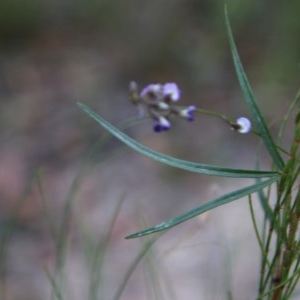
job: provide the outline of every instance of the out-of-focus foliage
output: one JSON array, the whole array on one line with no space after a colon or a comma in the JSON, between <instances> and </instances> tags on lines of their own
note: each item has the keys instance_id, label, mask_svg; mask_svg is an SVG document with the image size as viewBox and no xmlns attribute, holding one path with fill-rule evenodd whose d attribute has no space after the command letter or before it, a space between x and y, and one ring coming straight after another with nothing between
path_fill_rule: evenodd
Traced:
<instances>
[{"instance_id":1,"label":"out-of-focus foliage","mask_svg":"<svg viewBox=\"0 0 300 300\"><path fill-rule=\"evenodd\" d=\"M41 11L39 0L2 0L0 3L0 37L2 41L2 46L5 45L5 40L10 40L13 38L23 38L36 31L39 25L40 21L40 9Z\"/></svg>"}]
</instances>

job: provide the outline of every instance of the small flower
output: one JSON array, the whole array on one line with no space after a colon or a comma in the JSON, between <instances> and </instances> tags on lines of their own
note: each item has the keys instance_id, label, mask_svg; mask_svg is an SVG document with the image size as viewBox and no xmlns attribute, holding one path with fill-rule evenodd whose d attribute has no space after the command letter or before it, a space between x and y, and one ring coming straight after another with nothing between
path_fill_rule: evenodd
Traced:
<instances>
[{"instance_id":1,"label":"small flower","mask_svg":"<svg viewBox=\"0 0 300 300\"><path fill-rule=\"evenodd\" d=\"M181 93L176 83L165 83L163 87L163 95L171 100L171 101L176 102L180 99L180 95Z\"/></svg>"},{"instance_id":2,"label":"small flower","mask_svg":"<svg viewBox=\"0 0 300 300\"><path fill-rule=\"evenodd\" d=\"M241 117L236 120L236 126L232 128L240 133L244 134L250 132L251 130L251 124L250 120L244 117Z\"/></svg>"},{"instance_id":3,"label":"small flower","mask_svg":"<svg viewBox=\"0 0 300 300\"><path fill-rule=\"evenodd\" d=\"M162 116L158 116L155 121L156 121L154 125L153 130L156 132L167 131L170 127L171 125L167 118L166 118Z\"/></svg>"},{"instance_id":4,"label":"small flower","mask_svg":"<svg viewBox=\"0 0 300 300\"><path fill-rule=\"evenodd\" d=\"M141 115L147 112L154 122L153 128L155 132L160 132L169 130L171 126L170 118L175 117L180 117L190 121L194 120L194 112L197 108L194 106L183 107L177 106L176 102L179 101L181 94L180 90L176 83L172 82L168 82L163 84L157 83L153 83L149 84L143 88L140 93L136 83L132 81L129 86L130 98L133 104L137 106Z\"/></svg>"},{"instance_id":5,"label":"small flower","mask_svg":"<svg viewBox=\"0 0 300 300\"><path fill-rule=\"evenodd\" d=\"M181 110L179 113L180 116L188 120L189 121L193 121L194 119L194 111L196 110L196 106L192 105L186 108Z\"/></svg>"}]
</instances>

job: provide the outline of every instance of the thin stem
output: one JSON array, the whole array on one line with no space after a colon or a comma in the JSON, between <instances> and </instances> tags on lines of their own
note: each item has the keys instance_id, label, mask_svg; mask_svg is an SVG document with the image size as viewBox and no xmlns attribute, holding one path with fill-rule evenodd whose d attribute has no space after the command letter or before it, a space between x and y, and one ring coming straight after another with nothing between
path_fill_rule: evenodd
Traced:
<instances>
[{"instance_id":1,"label":"thin stem","mask_svg":"<svg viewBox=\"0 0 300 300\"><path fill-rule=\"evenodd\" d=\"M227 122L227 123L230 122L234 121L234 120L226 116L226 115L211 111L203 109L201 109L197 108L195 111L205 115L216 117L221 119Z\"/></svg>"}]
</instances>

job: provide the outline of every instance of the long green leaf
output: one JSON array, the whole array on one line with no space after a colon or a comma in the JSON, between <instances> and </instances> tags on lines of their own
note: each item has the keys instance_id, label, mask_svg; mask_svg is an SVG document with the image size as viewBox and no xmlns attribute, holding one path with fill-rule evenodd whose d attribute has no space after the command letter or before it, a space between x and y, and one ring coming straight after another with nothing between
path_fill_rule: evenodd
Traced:
<instances>
[{"instance_id":1,"label":"long green leaf","mask_svg":"<svg viewBox=\"0 0 300 300\"><path fill-rule=\"evenodd\" d=\"M225 21L228 37L233 59L234 64L238 79L245 98L246 103L251 114L254 122L258 129L266 147L275 164L279 170L283 170L284 163L282 158L278 152L275 144L272 138L268 128L260 111L256 103L256 101L249 82L245 73L240 59L238 53L233 36L231 28L227 10L225 5Z\"/></svg>"},{"instance_id":2,"label":"long green leaf","mask_svg":"<svg viewBox=\"0 0 300 300\"><path fill-rule=\"evenodd\" d=\"M260 190L267 186L268 186L275 182L279 178L273 177L273 178L266 180L263 182L257 183L247 187L227 194L219 198L210 201L204 204L181 215L171 219L163 222L155 226L126 236L127 239L135 238L150 234L157 232L163 231L175 226L181 223L197 216L205 212L220 206L236 200L245 196L251 194Z\"/></svg>"},{"instance_id":3,"label":"long green leaf","mask_svg":"<svg viewBox=\"0 0 300 300\"><path fill-rule=\"evenodd\" d=\"M102 118L98 115L91 109L82 103L78 103L79 107L89 115L93 119L99 124L107 130L113 135L125 144L134 150L152 159L160 162L167 165L186 170L207 175L224 176L228 177L247 178L254 178L271 177L278 176L276 172L265 171L251 170L245 170L225 168L217 166L196 163L188 161L175 158L155 151L142 145L122 132Z\"/></svg>"}]
</instances>

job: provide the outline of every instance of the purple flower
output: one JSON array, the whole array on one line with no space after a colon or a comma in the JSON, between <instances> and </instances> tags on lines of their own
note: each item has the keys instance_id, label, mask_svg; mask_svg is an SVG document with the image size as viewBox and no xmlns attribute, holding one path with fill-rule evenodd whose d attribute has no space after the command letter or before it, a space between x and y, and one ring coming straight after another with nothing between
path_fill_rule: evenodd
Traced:
<instances>
[{"instance_id":1,"label":"purple flower","mask_svg":"<svg viewBox=\"0 0 300 300\"><path fill-rule=\"evenodd\" d=\"M157 83L153 83L146 85L139 93L137 84L135 82L131 82L129 91L130 91L131 100L134 104L138 106L139 110L143 112L147 111L150 116L154 121L153 130L156 132L160 132L169 130L171 126L170 118L174 116L183 118L189 121L194 121L194 112L197 108L193 105L187 107L177 106L177 102L179 101L181 96L181 92L179 88L176 83L172 82L168 82L163 84Z\"/></svg>"},{"instance_id":2,"label":"purple flower","mask_svg":"<svg viewBox=\"0 0 300 300\"><path fill-rule=\"evenodd\" d=\"M163 95L171 99L171 101L176 102L180 99L181 92L178 87L176 83L165 83L163 87Z\"/></svg>"},{"instance_id":3,"label":"purple flower","mask_svg":"<svg viewBox=\"0 0 300 300\"><path fill-rule=\"evenodd\" d=\"M158 116L155 121L155 123L153 129L156 132L167 131L169 129L171 125L167 118L166 118L162 116Z\"/></svg>"},{"instance_id":4,"label":"purple flower","mask_svg":"<svg viewBox=\"0 0 300 300\"><path fill-rule=\"evenodd\" d=\"M186 108L181 110L179 113L180 116L188 120L189 121L193 121L194 119L194 111L196 110L196 106L192 105Z\"/></svg>"}]
</instances>

